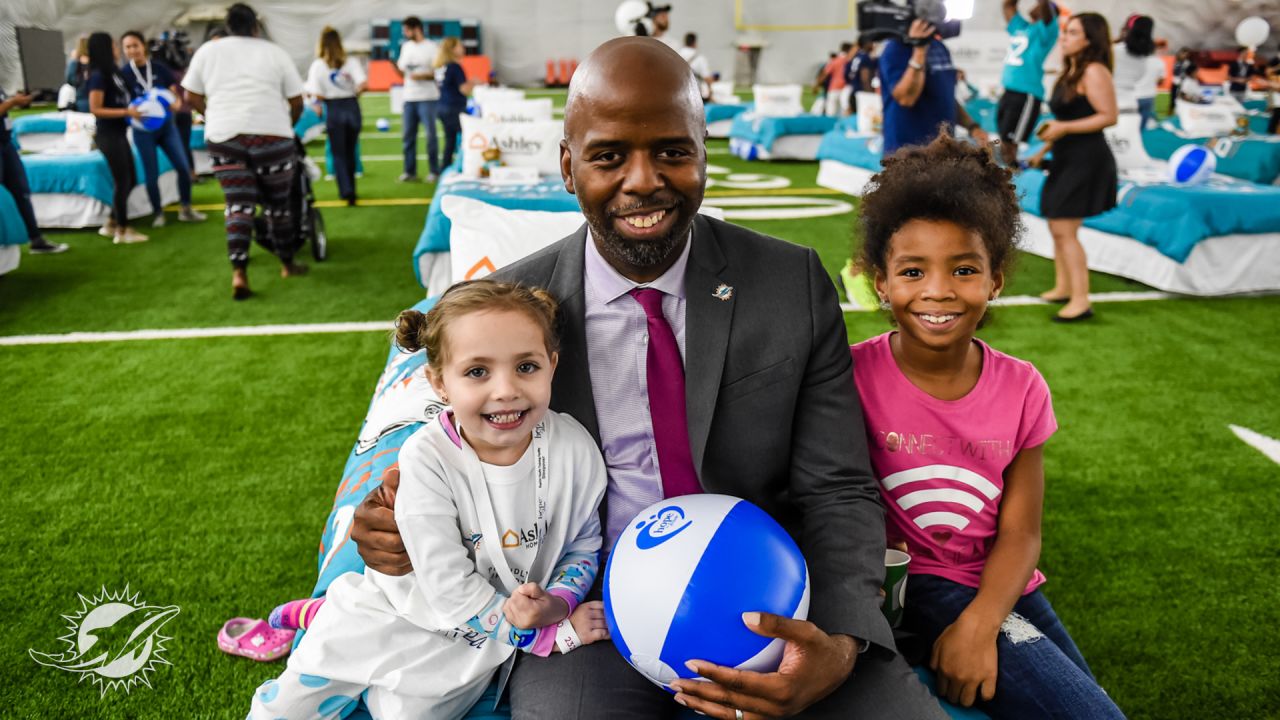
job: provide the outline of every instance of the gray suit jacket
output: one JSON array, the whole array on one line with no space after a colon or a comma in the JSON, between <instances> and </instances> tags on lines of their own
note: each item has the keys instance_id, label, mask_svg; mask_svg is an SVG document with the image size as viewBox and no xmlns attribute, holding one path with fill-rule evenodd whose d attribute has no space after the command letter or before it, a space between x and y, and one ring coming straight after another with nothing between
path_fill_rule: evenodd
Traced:
<instances>
[{"instance_id":1,"label":"gray suit jacket","mask_svg":"<svg viewBox=\"0 0 1280 720\"><path fill-rule=\"evenodd\" d=\"M810 619L827 632L852 635L893 651L892 634L880 611L878 592L884 577L885 529L877 485L870 469L861 410L853 379L847 334L834 287L814 251L700 215L694 221L691 252L686 272L686 398L692 456L704 491L746 498L776 518L796 539L808 562L811 584ZM584 226L572 235L496 273L495 278L546 288L561 302L559 363L554 379L551 407L580 421L599 440L599 430L588 364L584 315ZM722 283L732 288L732 297L724 301L713 293Z\"/></svg>"}]
</instances>

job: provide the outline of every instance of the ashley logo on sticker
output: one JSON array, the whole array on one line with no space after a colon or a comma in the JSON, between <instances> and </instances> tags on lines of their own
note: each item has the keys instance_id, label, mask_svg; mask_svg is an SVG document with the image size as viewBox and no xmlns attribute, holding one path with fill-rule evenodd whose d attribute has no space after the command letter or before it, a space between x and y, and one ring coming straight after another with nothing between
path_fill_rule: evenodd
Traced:
<instances>
[{"instance_id":1,"label":"ashley logo on sticker","mask_svg":"<svg viewBox=\"0 0 1280 720\"><path fill-rule=\"evenodd\" d=\"M684 512L679 506L667 506L636 526L639 531L636 542L639 549L646 550L654 548L670 540L692 525L692 521L686 520Z\"/></svg>"}]
</instances>

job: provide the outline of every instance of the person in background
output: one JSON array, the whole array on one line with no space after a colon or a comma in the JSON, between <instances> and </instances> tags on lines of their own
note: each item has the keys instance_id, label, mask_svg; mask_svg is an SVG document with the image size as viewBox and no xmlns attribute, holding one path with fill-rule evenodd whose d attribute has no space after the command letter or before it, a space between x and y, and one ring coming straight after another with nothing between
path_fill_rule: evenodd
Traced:
<instances>
[{"instance_id":1,"label":"person in background","mask_svg":"<svg viewBox=\"0 0 1280 720\"><path fill-rule=\"evenodd\" d=\"M19 153L12 141L12 123L9 113L12 109L28 107L32 101L31 94L17 93L10 97L0 88L0 183L12 196L26 228L29 240L28 252L35 254L54 254L63 252L69 248L66 243L52 243L45 239L40 231L31 202L28 179Z\"/></svg>"},{"instance_id":2,"label":"person in background","mask_svg":"<svg viewBox=\"0 0 1280 720\"><path fill-rule=\"evenodd\" d=\"M127 60L120 70L132 98L137 99L153 89L169 90L173 95L172 112L161 127L151 132L134 129L133 141L141 161L146 188L154 216L152 227L163 227L166 223L159 185L158 149L163 151L177 175L181 208L177 219L182 222L204 222L208 217L192 208L192 174L175 120L176 112L184 107L182 90L167 65L149 57L145 41L140 32L130 30L122 36L121 45Z\"/></svg>"},{"instance_id":3,"label":"person in background","mask_svg":"<svg viewBox=\"0 0 1280 720\"><path fill-rule=\"evenodd\" d=\"M873 92L873 81L877 73L876 61L872 56L874 42L861 36L855 45L853 53L846 67L846 80L849 100L847 106L848 114L857 114L856 97L858 92Z\"/></svg>"},{"instance_id":4,"label":"person in background","mask_svg":"<svg viewBox=\"0 0 1280 720\"><path fill-rule=\"evenodd\" d=\"M1182 89L1183 82L1188 79L1195 79L1197 68L1196 64L1192 57L1190 48L1183 46L1176 54L1173 69L1173 85L1170 95L1170 114L1174 113L1179 95Z\"/></svg>"},{"instance_id":5,"label":"person in background","mask_svg":"<svg viewBox=\"0 0 1280 720\"><path fill-rule=\"evenodd\" d=\"M403 23L403 30L407 39L402 43L397 61L397 67L404 77L403 173L399 177L399 182L414 182L418 180L416 147L418 128L421 123L425 130L429 171L427 182L434 182L438 177L441 167L438 162L438 144L436 124L440 94L436 84L433 64L439 51L435 42L425 39L422 21L417 16L408 16Z\"/></svg>"},{"instance_id":6,"label":"person in background","mask_svg":"<svg viewBox=\"0 0 1280 720\"><path fill-rule=\"evenodd\" d=\"M818 81L826 88L823 114L827 116L839 117L845 114L845 104L847 83L846 78L847 68L853 47L852 43L841 43L839 52L833 55L821 72Z\"/></svg>"},{"instance_id":7,"label":"person in background","mask_svg":"<svg viewBox=\"0 0 1280 720\"><path fill-rule=\"evenodd\" d=\"M1154 55L1155 43L1153 35L1154 21L1148 16L1135 14L1129 17L1114 52L1114 78L1117 106L1120 112L1138 111L1141 119L1140 126L1144 129L1155 122L1154 101L1158 84L1165 71L1163 61Z\"/></svg>"},{"instance_id":8,"label":"person in background","mask_svg":"<svg viewBox=\"0 0 1280 720\"><path fill-rule=\"evenodd\" d=\"M77 42L77 46L68 63L65 74L65 83L75 88L76 94L74 105L74 110L78 112L89 112L87 82L90 71L88 60L88 36L81 36Z\"/></svg>"},{"instance_id":9,"label":"person in background","mask_svg":"<svg viewBox=\"0 0 1280 720\"><path fill-rule=\"evenodd\" d=\"M129 120L142 117L140 111L131 105L128 87L118 70L116 47L111 35L101 32L95 32L89 36L88 45L91 72L88 80L90 112L96 117L96 144L106 159L114 184L111 214L107 222L98 232L105 237L112 237L115 244L144 243L149 237L138 232L129 225L128 210L128 197L136 182L134 159L127 135Z\"/></svg>"},{"instance_id":10,"label":"person in background","mask_svg":"<svg viewBox=\"0 0 1280 720\"><path fill-rule=\"evenodd\" d=\"M1273 135L1280 132L1280 55L1276 55L1268 64L1266 70L1266 75L1268 86L1268 104L1270 111L1267 133Z\"/></svg>"},{"instance_id":11,"label":"person in background","mask_svg":"<svg viewBox=\"0 0 1280 720\"><path fill-rule=\"evenodd\" d=\"M683 47L679 49L680 55L689 63L690 67L698 81L700 91L705 103L710 101L711 95L711 83L715 80L707 59L697 50L697 33L685 33Z\"/></svg>"},{"instance_id":12,"label":"person in background","mask_svg":"<svg viewBox=\"0 0 1280 720\"><path fill-rule=\"evenodd\" d=\"M355 177L357 161L356 145L362 124L362 116L358 98L367 88L367 76L359 61L346 55L340 35L336 29L326 26L321 33L316 58L309 68L306 86L309 92L323 102L323 108L316 111L324 116L328 138L332 148L333 166L330 170L337 182L339 195L350 207L357 204Z\"/></svg>"},{"instance_id":13,"label":"person in background","mask_svg":"<svg viewBox=\"0 0 1280 720\"><path fill-rule=\"evenodd\" d=\"M1112 48L1107 20L1097 13L1083 13L1072 17L1064 30L1062 45L1064 68L1054 88L1049 104L1055 118L1041 126L1037 135L1046 143L1028 162L1033 167L1043 166L1045 154L1051 150L1054 156L1041 192L1041 215L1046 218L1054 241L1055 287L1039 295L1044 300L1065 305L1052 319L1064 323L1086 320L1093 316L1089 298L1089 271L1085 251L1077 235L1084 219L1115 208L1118 177L1116 162L1102 131L1117 122L1116 92L1111 78Z\"/></svg>"},{"instance_id":14,"label":"person in background","mask_svg":"<svg viewBox=\"0 0 1280 720\"><path fill-rule=\"evenodd\" d=\"M885 43L879 62L879 76L883 107L883 155L887 157L898 148L907 145L926 145L938 135L940 127L951 133L956 124L962 125L976 142L986 145L989 141L987 134L956 99L957 72L948 49L936 36L936 27L918 18L910 26L906 42L893 38Z\"/></svg>"},{"instance_id":15,"label":"person in background","mask_svg":"<svg viewBox=\"0 0 1280 720\"><path fill-rule=\"evenodd\" d=\"M251 296L247 273L256 206L262 203L267 227L266 238L259 238L281 261L281 277L305 275L308 266L293 261L298 241L288 203L297 160L296 140L292 127L303 111L303 83L291 58L281 47L259 37L260 27L255 10L240 2L227 9L227 26L231 36L202 45L193 57L183 82L193 108L205 116L207 146L226 201L225 223L229 261L232 266L232 298L240 301Z\"/></svg>"},{"instance_id":16,"label":"person in background","mask_svg":"<svg viewBox=\"0 0 1280 720\"><path fill-rule=\"evenodd\" d=\"M1242 104L1247 94L1250 79L1257 73L1253 51L1241 45L1238 49L1238 57L1229 65L1229 94Z\"/></svg>"},{"instance_id":17,"label":"person in background","mask_svg":"<svg viewBox=\"0 0 1280 720\"><path fill-rule=\"evenodd\" d=\"M968 80L966 72L962 69L957 68L956 75L956 99L962 106L976 98L980 95L979 89L972 82Z\"/></svg>"},{"instance_id":18,"label":"person in background","mask_svg":"<svg viewBox=\"0 0 1280 720\"><path fill-rule=\"evenodd\" d=\"M678 52L680 49L676 36L670 33L670 13L672 6L668 4L659 6L651 4L650 15L653 25L652 36Z\"/></svg>"},{"instance_id":19,"label":"person in background","mask_svg":"<svg viewBox=\"0 0 1280 720\"><path fill-rule=\"evenodd\" d=\"M473 84L468 81L460 62L465 55L465 50L459 38L449 37L443 40L434 63L436 81L440 89L439 112L440 120L444 130L445 140L442 167L448 167L452 164L461 128L460 114L464 113L466 109L467 95L471 92Z\"/></svg>"},{"instance_id":20,"label":"person in background","mask_svg":"<svg viewBox=\"0 0 1280 720\"><path fill-rule=\"evenodd\" d=\"M1004 62L1002 81L1004 90L997 107L997 123L1000 142L1000 158L1007 167L1015 167L1019 145L1029 139L1039 120L1042 102L1045 96L1043 65L1048 54L1057 43L1059 31L1057 8L1048 0L1037 0L1031 11L1029 20L1018 11L1018 0L1004 0L1002 8L1010 43Z\"/></svg>"}]
</instances>

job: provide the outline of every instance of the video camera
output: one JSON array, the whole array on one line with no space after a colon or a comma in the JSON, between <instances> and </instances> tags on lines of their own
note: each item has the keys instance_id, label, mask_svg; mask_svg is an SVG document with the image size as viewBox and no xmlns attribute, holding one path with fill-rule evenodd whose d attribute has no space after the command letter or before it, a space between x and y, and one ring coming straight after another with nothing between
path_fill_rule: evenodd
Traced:
<instances>
[{"instance_id":1,"label":"video camera","mask_svg":"<svg viewBox=\"0 0 1280 720\"><path fill-rule=\"evenodd\" d=\"M857 20L861 38L874 41L891 38L909 43L908 34L911 23L918 18L932 24L941 38L946 39L960 35L961 21L972 17L974 0L860 0L857 5Z\"/></svg>"},{"instance_id":2,"label":"video camera","mask_svg":"<svg viewBox=\"0 0 1280 720\"><path fill-rule=\"evenodd\" d=\"M149 45L149 54L153 57L160 60L174 70L184 70L189 63L191 57L190 42L186 31L163 31L160 36L152 38Z\"/></svg>"}]
</instances>

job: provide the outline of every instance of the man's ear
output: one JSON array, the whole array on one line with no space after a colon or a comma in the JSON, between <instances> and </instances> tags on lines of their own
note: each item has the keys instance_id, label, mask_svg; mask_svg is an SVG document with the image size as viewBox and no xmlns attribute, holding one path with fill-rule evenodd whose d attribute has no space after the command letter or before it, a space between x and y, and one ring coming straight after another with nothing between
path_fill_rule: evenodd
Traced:
<instances>
[{"instance_id":1,"label":"man's ear","mask_svg":"<svg viewBox=\"0 0 1280 720\"><path fill-rule=\"evenodd\" d=\"M560 167L565 188L568 193L576 195L571 170L572 157L568 139L562 139L560 142Z\"/></svg>"}]
</instances>

